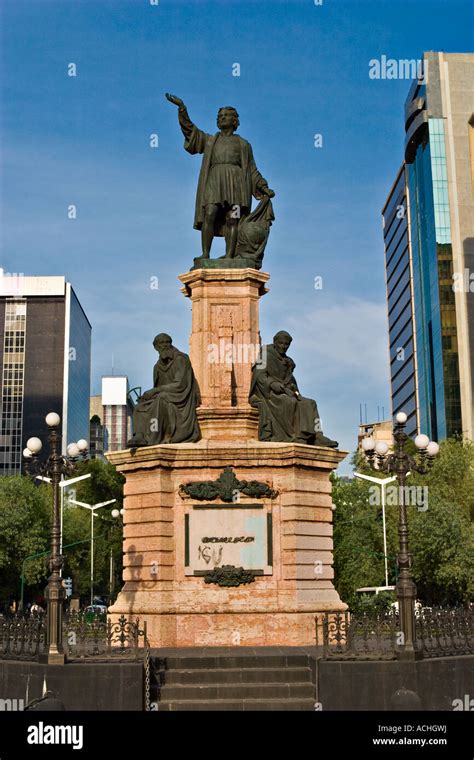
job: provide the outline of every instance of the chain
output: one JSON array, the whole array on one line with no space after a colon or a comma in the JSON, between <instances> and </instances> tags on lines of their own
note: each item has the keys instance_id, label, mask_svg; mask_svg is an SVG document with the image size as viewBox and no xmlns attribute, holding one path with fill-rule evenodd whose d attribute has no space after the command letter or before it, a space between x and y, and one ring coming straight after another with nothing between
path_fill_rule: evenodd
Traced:
<instances>
[{"instance_id":1,"label":"chain","mask_svg":"<svg viewBox=\"0 0 474 760\"><path fill-rule=\"evenodd\" d=\"M145 621L143 633L144 637L144 658L145 680L145 711L150 711L150 649L148 640L147 636L147 632L146 621Z\"/></svg>"}]
</instances>

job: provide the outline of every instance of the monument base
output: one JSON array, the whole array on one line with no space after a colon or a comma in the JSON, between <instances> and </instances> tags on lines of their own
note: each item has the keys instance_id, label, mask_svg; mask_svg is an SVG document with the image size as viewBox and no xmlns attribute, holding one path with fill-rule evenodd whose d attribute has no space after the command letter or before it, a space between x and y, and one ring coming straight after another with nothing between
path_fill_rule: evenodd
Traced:
<instances>
[{"instance_id":1,"label":"monument base","mask_svg":"<svg viewBox=\"0 0 474 760\"><path fill-rule=\"evenodd\" d=\"M315 643L315 615L324 611L346 609L333 586L331 472L347 454L333 449L290 443L263 443L255 440L239 441L204 440L194 444L169 444L110 453L106 456L126 478L124 512L124 586L110 612L113 619L121 615L146 621L151 646L225 646L310 645Z\"/></svg>"},{"instance_id":2,"label":"monument base","mask_svg":"<svg viewBox=\"0 0 474 760\"><path fill-rule=\"evenodd\" d=\"M261 261L257 261L253 258L248 257L236 256L232 258L223 256L216 258L209 258L200 256L202 257L196 257L190 271L202 269L244 269L249 268L258 270L261 269Z\"/></svg>"},{"instance_id":3,"label":"monument base","mask_svg":"<svg viewBox=\"0 0 474 760\"><path fill-rule=\"evenodd\" d=\"M203 407L198 408L197 415L203 439L210 440L229 440L229 430L231 430L235 439L245 440L257 438L258 426L258 411L248 405L248 408L236 407L209 408Z\"/></svg>"}]
</instances>

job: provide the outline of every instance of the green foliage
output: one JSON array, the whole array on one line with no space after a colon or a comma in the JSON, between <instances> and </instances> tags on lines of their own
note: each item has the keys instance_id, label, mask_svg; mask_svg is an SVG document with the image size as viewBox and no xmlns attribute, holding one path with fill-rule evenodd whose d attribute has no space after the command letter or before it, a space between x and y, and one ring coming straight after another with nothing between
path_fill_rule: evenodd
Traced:
<instances>
[{"instance_id":1,"label":"green foliage","mask_svg":"<svg viewBox=\"0 0 474 760\"><path fill-rule=\"evenodd\" d=\"M77 482L76 498L87 503L93 504L112 499L116 499L117 503L110 507L120 509L123 504L123 486L125 479L116 469L113 465L98 458L83 461L78 466L78 475L90 473L91 477L83 481Z\"/></svg>"},{"instance_id":2,"label":"green foliage","mask_svg":"<svg viewBox=\"0 0 474 760\"><path fill-rule=\"evenodd\" d=\"M366 481L355 479L348 481L335 477L333 484L333 502L336 507L334 514L334 560L335 584L342 599L352 607L360 603L360 595L356 593L356 588L385 585L384 552L381 509L369 503L371 484ZM389 515L387 509L387 522L389 569L389 582L392 586L396 579L395 557L396 553L396 536L395 515Z\"/></svg>"},{"instance_id":3,"label":"green foliage","mask_svg":"<svg viewBox=\"0 0 474 760\"><path fill-rule=\"evenodd\" d=\"M381 613L388 610L392 603L396 601L396 597L395 592L384 592L386 591L373 594L363 593L355 595L354 601L351 606L351 610L356 613L365 613L369 614L376 613Z\"/></svg>"},{"instance_id":4,"label":"green foliage","mask_svg":"<svg viewBox=\"0 0 474 760\"><path fill-rule=\"evenodd\" d=\"M442 443L439 456L429 474L425 476L413 475L413 483L428 486L427 511L420 511L415 508L409 509L410 544L414 559L413 572L419 591L419 596L429 604L449 604L466 603L474 597L474 529L472 521L474 510L474 444L455 437Z\"/></svg>"},{"instance_id":5,"label":"green foliage","mask_svg":"<svg viewBox=\"0 0 474 760\"><path fill-rule=\"evenodd\" d=\"M463 604L472 599L474 594L474 532L472 522L474 511L474 443L456 438L441 442L440 453L428 475L411 474L407 479L407 485L427 487L427 504L408 506L410 552L413 556L413 572L419 597L425 604ZM384 585L383 541L381 509L369 503L370 484L356 479L347 481L335 477L333 481L334 523L335 584L342 598L351 606L361 604L360 596L354 592L358 587ZM389 582L392 586L396 581L396 568L394 558L398 551L398 507L386 506L387 532L387 552L389 556ZM368 472L366 466L358 471Z\"/></svg>"},{"instance_id":6,"label":"green foliage","mask_svg":"<svg viewBox=\"0 0 474 760\"><path fill-rule=\"evenodd\" d=\"M111 549L115 590L120 587L122 564L122 518L112 518L112 509L121 509L123 504L123 484L125 480L111 464L100 459L82 461L78 468L78 474L90 473L91 477L74 485L68 492L72 499L93 505L98 503L116 499L116 503L101 508L96 512L97 516L94 520L94 593L107 597L109 593L110 555ZM73 577L73 590L87 599L90 593L90 554L91 518L89 510L68 503L65 498L64 521L64 545L87 539L87 543L81 543L66 550L64 574Z\"/></svg>"},{"instance_id":7,"label":"green foliage","mask_svg":"<svg viewBox=\"0 0 474 760\"><path fill-rule=\"evenodd\" d=\"M0 602L5 602L11 597L19 597L21 572L24 560L31 555L45 552L46 556L28 560L25 564L25 602L42 592L47 581L52 513L52 490L50 485L34 483L29 477L0 477ZM111 548L114 570L115 591L120 588L122 564L122 518L112 519L111 510L122 508L124 479L111 464L98 460L87 460L79 464L77 474L91 473L91 478L73 485L69 492L73 499L92 504L116 498L116 503L98 510L94 528L95 541L94 556L94 593L105 595L109 594L109 573ZM63 552L65 559L63 577L73 577L73 591L85 596L87 602L90 586L90 549L91 519L89 510L69 505L65 497L63 520Z\"/></svg>"},{"instance_id":8,"label":"green foliage","mask_svg":"<svg viewBox=\"0 0 474 760\"><path fill-rule=\"evenodd\" d=\"M29 478L18 476L0 477L0 599L4 601L11 596L17 596L19 592L23 561L28 557L48 550L49 540L51 506L50 491L48 485L33 483ZM38 584L47 578L47 559L39 557L28 561L25 565L25 579L27 584Z\"/></svg>"}]
</instances>

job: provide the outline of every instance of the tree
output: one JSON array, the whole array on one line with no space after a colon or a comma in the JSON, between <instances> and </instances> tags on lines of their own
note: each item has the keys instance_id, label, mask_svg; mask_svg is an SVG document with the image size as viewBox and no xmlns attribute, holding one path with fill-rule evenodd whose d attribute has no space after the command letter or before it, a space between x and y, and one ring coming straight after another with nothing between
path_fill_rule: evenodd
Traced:
<instances>
[{"instance_id":1,"label":"tree","mask_svg":"<svg viewBox=\"0 0 474 760\"><path fill-rule=\"evenodd\" d=\"M474 529L472 521L474 510L474 443L452 437L441 444L439 454L429 474L425 476L414 475L412 482L417 485L426 487L427 499L423 509L411 508L409 521L411 550L414 558L413 572L419 595L428 604L456 604L465 603L472 599L474 594Z\"/></svg>"},{"instance_id":2,"label":"tree","mask_svg":"<svg viewBox=\"0 0 474 760\"><path fill-rule=\"evenodd\" d=\"M425 604L462 604L472 599L474 592L474 533L472 523L474 508L474 443L456 438L451 438L441 443L439 455L428 475L411 474L407 479L407 485L425 489L428 499L408 506L408 517L410 550L413 556L413 573L419 597ZM379 508L369 505L370 486L366 481L346 480L333 476L333 501L336 507L334 518L334 551L335 585L341 596L350 606L357 603L356 588L383 584L383 537ZM398 552L398 507L386 505L387 532L387 552L389 556L389 582L393 584L396 580L395 556ZM353 462L359 465L366 464L355 456Z\"/></svg>"},{"instance_id":3,"label":"tree","mask_svg":"<svg viewBox=\"0 0 474 760\"><path fill-rule=\"evenodd\" d=\"M384 585L384 549L381 511L377 505L371 504L371 495L378 486L374 486L366 481L356 479L346 480L333 476L334 530L334 559L335 585L342 599L353 609L359 604L360 596L356 592L356 588ZM389 556L389 582L394 583L396 579L395 557L396 551L396 529L394 523L394 515L389 515L387 509L387 552Z\"/></svg>"},{"instance_id":4,"label":"tree","mask_svg":"<svg viewBox=\"0 0 474 760\"><path fill-rule=\"evenodd\" d=\"M117 472L115 466L110 463L97 458L95 459L89 459L79 462L77 469L79 475L90 473L91 477L87 480L81 481L77 484L77 499L84 502L92 504L116 498L115 508L122 509L123 501L123 486L125 482L124 476Z\"/></svg>"},{"instance_id":5,"label":"tree","mask_svg":"<svg viewBox=\"0 0 474 760\"><path fill-rule=\"evenodd\" d=\"M0 477L0 604L19 598L21 573L24 565L25 587L25 600L42 595L47 581L51 533L52 507L52 492L50 484L34 482L27 476ZM120 581L122 562L122 522L111 517L111 508L122 508L124 479L111 464L98 460L86 460L78 465L78 474L91 473L91 478L78 483L77 490L69 489L69 493L72 498L92 504L115 498L116 504L99 511L95 523L94 580L98 593L107 594L109 589L109 565L111 548L115 571L116 587ZM66 497L63 518L63 552L64 558L63 577L72 576L74 591L87 597L90 586L90 512L79 507L68 506ZM40 553L46 556L29 558Z\"/></svg>"},{"instance_id":6,"label":"tree","mask_svg":"<svg viewBox=\"0 0 474 760\"><path fill-rule=\"evenodd\" d=\"M112 509L121 509L123 504L123 486L125 479L112 464L99 459L89 459L78 464L78 474L91 474L90 478L79 482L76 487L68 489L69 498L93 505L98 503L116 499L116 503L98 510L94 519L94 590L96 594L108 597L109 592L110 553L112 550L112 563L114 572L115 588L120 583L122 567L122 521L111 516ZM73 577L73 591L87 598L90 590L90 554L91 518L89 510L69 504L66 496L64 514L64 545L77 543L65 551L65 564L64 573Z\"/></svg>"},{"instance_id":7,"label":"tree","mask_svg":"<svg viewBox=\"0 0 474 760\"><path fill-rule=\"evenodd\" d=\"M25 562L26 557L48 551L50 542L51 498L49 487L45 484L34 483L29 478L20 476L6 476L0 478L0 597L4 604L9 599L19 597L21 575L24 566L25 582L30 585L45 584L48 573L47 557L31 559Z\"/></svg>"}]
</instances>

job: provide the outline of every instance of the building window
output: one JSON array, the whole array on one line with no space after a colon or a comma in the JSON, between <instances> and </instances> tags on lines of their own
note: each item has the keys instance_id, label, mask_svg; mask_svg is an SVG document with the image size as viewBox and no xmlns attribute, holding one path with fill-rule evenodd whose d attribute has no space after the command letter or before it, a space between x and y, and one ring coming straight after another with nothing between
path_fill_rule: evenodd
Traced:
<instances>
[{"instance_id":1,"label":"building window","mask_svg":"<svg viewBox=\"0 0 474 760\"><path fill-rule=\"evenodd\" d=\"M26 314L26 301L22 299L7 299L5 313L4 350L2 372L2 384L0 446L0 474L7 475L21 474L22 454L22 435L25 356Z\"/></svg>"}]
</instances>

